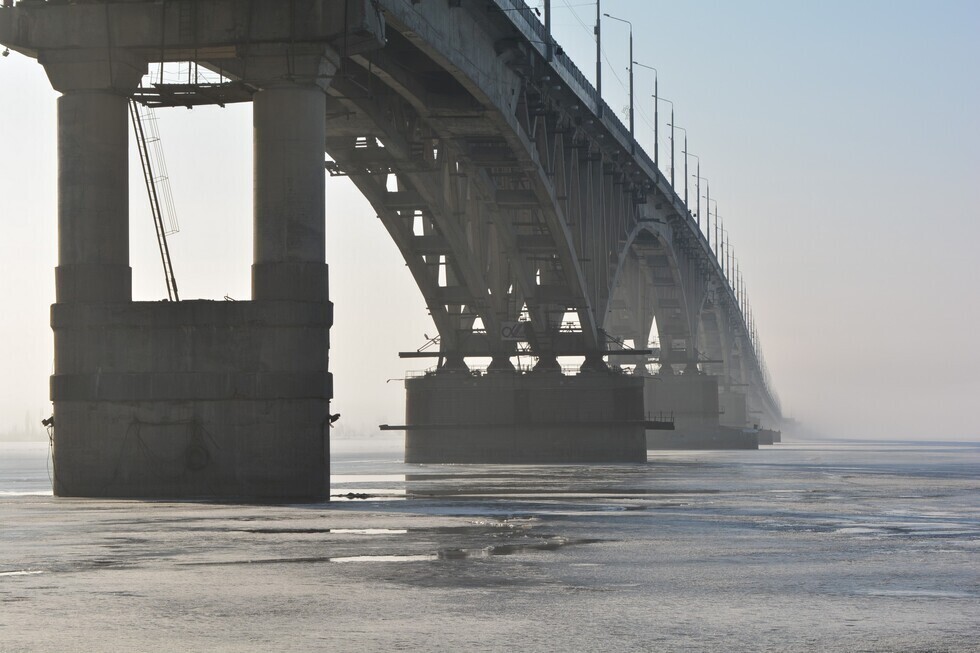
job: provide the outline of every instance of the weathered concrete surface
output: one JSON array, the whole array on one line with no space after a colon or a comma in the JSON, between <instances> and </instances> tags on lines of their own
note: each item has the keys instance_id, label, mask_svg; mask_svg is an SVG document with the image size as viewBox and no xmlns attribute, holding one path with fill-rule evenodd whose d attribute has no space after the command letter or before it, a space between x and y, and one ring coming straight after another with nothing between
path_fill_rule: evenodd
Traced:
<instances>
[{"instance_id":1,"label":"weathered concrete surface","mask_svg":"<svg viewBox=\"0 0 980 653\"><path fill-rule=\"evenodd\" d=\"M747 399L745 394L729 389L719 389L719 403L720 413L719 420L722 425L729 426L736 428L741 428L749 425L747 409Z\"/></svg>"},{"instance_id":2,"label":"weathered concrete surface","mask_svg":"<svg viewBox=\"0 0 980 653\"><path fill-rule=\"evenodd\" d=\"M56 370L50 381L56 426L54 432L54 491L61 496L184 497L202 496L321 497L328 491L328 423L331 377L327 369L328 330L332 319L329 302L183 302L53 305L52 326L55 333Z\"/></svg>"},{"instance_id":3,"label":"weathered concrete surface","mask_svg":"<svg viewBox=\"0 0 980 653\"><path fill-rule=\"evenodd\" d=\"M466 373L437 373L407 380L405 458L409 463L507 463L642 462L646 460L643 420L642 378L610 373L585 373L573 376L551 373L521 374L502 372L476 376Z\"/></svg>"},{"instance_id":4,"label":"weathered concrete surface","mask_svg":"<svg viewBox=\"0 0 980 653\"><path fill-rule=\"evenodd\" d=\"M116 49L126 49L149 60L175 60L233 58L242 44L295 43L324 43L352 54L376 48L383 44L383 19L376 5L369 0L295 0L291 2L242 0L203 0L168 2L126 0L111 2L19 2L15 8L0 10L0 43L32 57L43 51L97 48L102 50L106 71L112 66L104 54L108 42Z\"/></svg>"},{"instance_id":5,"label":"weathered concrete surface","mask_svg":"<svg viewBox=\"0 0 980 653\"><path fill-rule=\"evenodd\" d=\"M674 416L674 431L646 431L647 449L758 449L758 441L754 433L746 433L742 429L723 426L718 422L720 417L718 377L700 373L679 374L663 374L645 377L644 395L647 413L655 416L662 413Z\"/></svg>"},{"instance_id":6,"label":"weathered concrete surface","mask_svg":"<svg viewBox=\"0 0 980 653\"><path fill-rule=\"evenodd\" d=\"M725 449L758 449L760 444L757 433L751 430L737 429L721 426L710 428L684 428L673 431L647 431L646 440L648 450L693 450L706 449L710 450Z\"/></svg>"},{"instance_id":7,"label":"weathered concrete surface","mask_svg":"<svg viewBox=\"0 0 980 653\"><path fill-rule=\"evenodd\" d=\"M325 258L325 175L323 169L325 142L325 93L317 83L328 84L329 77L314 77L321 67L314 60L308 83L303 84L272 80L269 87L257 92L253 100L254 144L254 261L252 269L252 298L258 300L288 300L322 302L326 300L328 279Z\"/></svg>"}]
</instances>

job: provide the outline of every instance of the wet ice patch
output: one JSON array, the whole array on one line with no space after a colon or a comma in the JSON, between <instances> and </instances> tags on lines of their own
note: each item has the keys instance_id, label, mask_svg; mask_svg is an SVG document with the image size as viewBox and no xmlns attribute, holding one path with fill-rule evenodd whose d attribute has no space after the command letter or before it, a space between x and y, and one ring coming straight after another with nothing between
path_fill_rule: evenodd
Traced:
<instances>
[{"instance_id":1,"label":"wet ice patch","mask_svg":"<svg viewBox=\"0 0 980 653\"><path fill-rule=\"evenodd\" d=\"M869 596L892 597L925 598L973 598L975 595L968 592L919 589L895 589L891 590L883 589L873 589L861 592Z\"/></svg>"},{"instance_id":2,"label":"wet ice patch","mask_svg":"<svg viewBox=\"0 0 980 653\"><path fill-rule=\"evenodd\" d=\"M835 529L833 532L837 534L847 534L851 535L864 534L882 534L886 531L881 530L883 529L855 526L850 527L844 527Z\"/></svg>"},{"instance_id":3,"label":"wet ice patch","mask_svg":"<svg viewBox=\"0 0 980 653\"><path fill-rule=\"evenodd\" d=\"M335 557L327 559L329 562L338 563L373 562L409 562L432 561L440 559L438 554L405 554L403 555L366 555Z\"/></svg>"}]
</instances>

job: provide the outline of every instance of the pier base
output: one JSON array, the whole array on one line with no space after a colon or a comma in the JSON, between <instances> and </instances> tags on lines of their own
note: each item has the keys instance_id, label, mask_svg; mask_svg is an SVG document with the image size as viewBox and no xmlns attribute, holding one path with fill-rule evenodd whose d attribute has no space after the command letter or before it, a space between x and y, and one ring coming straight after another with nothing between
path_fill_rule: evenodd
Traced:
<instances>
[{"instance_id":1,"label":"pier base","mask_svg":"<svg viewBox=\"0 0 980 653\"><path fill-rule=\"evenodd\" d=\"M52 326L55 332L56 374L50 378L54 409L54 493L59 496L180 498L187 497L297 499L329 496L329 403L332 376L327 372L328 331L331 321L330 303L278 301L250 302L185 301L112 304L57 304L52 307Z\"/></svg>"},{"instance_id":2,"label":"pier base","mask_svg":"<svg viewBox=\"0 0 980 653\"><path fill-rule=\"evenodd\" d=\"M759 449L759 440L756 432L749 430L737 429L721 426L710 429L702 429L686 428L673 431L647 431L647 448L651 450L697 450L720 449Z\"/></svg>"},{"instance_id":3,"label":"pier base","mask_svg":"<svg viewBox=\"0 0 980 653\"><path fill-rule=\"evenodd\" d=\"M721 415L717 377L701 373L687 373L678 375L660 375L645 377L644 396L647 414L673 414L674 431L647 430L646 435L647 448L652 450L663 449L757 449L759 444L755 433L749 433L740 428L723 426L718 422ZM742 404L744 411L744 398Z\"/></svg>"},{"instance_id":4,"label":"pier base","mask_svg":"<svg viewBox=\"0 0 980 653\"><path fill-rule=\"evenodd\" d=\"M569 463L646 462L646 449L644 436L643 379L600 371L569 376L554 372L524 374L504 372L481 375L460 372L431 374L406 380L405 461L409 463Z\"/></svg>"}]
</instances>

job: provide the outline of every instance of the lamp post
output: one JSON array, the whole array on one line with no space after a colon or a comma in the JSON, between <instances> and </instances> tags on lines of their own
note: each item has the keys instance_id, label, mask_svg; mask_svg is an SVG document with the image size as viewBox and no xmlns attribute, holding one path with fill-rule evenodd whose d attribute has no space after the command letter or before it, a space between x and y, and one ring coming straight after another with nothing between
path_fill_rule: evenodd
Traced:
<instances>
[{"instance_id":1,"label":"lamp post","mask_svg":"<svg viewBox=\"0 0 980 653\"><path fill-rule=\"evenodd\" d=\"M672 127L670 135L671 145L670 180L672 188L674 185L674 155L673 140L674 142L673 133L673 129ZM663 101L669 103L671 106L671 112L670 123L674 123L674 103L670 100L654 95L655 107L656 107L659 101ZM657 113L655 108L655 114Z\"/></svg>"},{"instance_id":2,"label":"lamp post","mask_svg":"<svg viewBox=\"0 0 980 653\"><path fill-rule=\"evenodd\" d=\"M601 118L603 114L602 88L601 45L601 0L596 0L596 22L595 26L596 46L596 80L597 102L597 115Z\"/></svg>"},{"instance_id":3,"label":"lamp post","mask_svg":"<svg viewBox=\"0 0 980 653\"><path fill-rule=\"evenodd\" d=\"M658 70L654 67L645 65L636 61L631 61L634 65L654 71L654 92L653 96L655 101L654 104L655 111L654 112L654 159L655 167L659 172L659 140L658 135L659 127L657 94L658 96Z\"/></svg>"},{"instance_id":4,"label":"lamp post","mask_svg":"<svg viewBox=\"0 0 980 653\"><path fill-rule=\"evenodd\" d=\"M706 196L705 194L707 216L706 225L706 235L710 251L712 242L711 235L711 223L710 219L711 215L711 207L710 202L715 201L715 253L717 259L718 235L718 222L719 218L717 210L717 201L710 199L710 183L707 179L702 177L702 178L706 183Z\"/></svg>"},{"instance_id":5,"label":"lamp post","mask_svg":"<svg viewBox=\"0 0 980 653\"><path fill-rule=\"evenodd\" d=\"M697 224L700 228L701 223L700 200L700 180L702 179L699 173L700 171L700 160L698 156L693 154L689 154L697 160L696 172L694 176L696 188L695 187L696 201L696 218ZM709 219L710 217L710 206L709 208Z\"/></svg>"},{"instance_id":6,"label":"lamp post","mask_svg":"<svg viewBox=\"0 0 980 653\"><path fill-rule=\"evenodd\" d=\"M547 36L546 53L546 61L551 62L553 58L554 49L553 44L551 25L551 0L544 0L544 16L545 28Z\"/></svg>"},{"instance_id":7,"label":"lamp post","mask_svg":"<svg viewBox=\"0 0 980 653\"><path fill-rule=\"evenodd\" d=\"M735 270L736 286L738 294L740 308L743 308L743 319L744 317L744 298L743 294L744 288L740 272L740 266L737 258L734 263L735 265Z\"/></svg>"},{"instance_id":8,"label":"lamp post","mask_svg":"<svg viewBox=\"0 0 980 653\"><path fill-rule=\"evenodd\" d=\"M721 261L720 261L726 280L729 278L728 270L728 259L727 255L728 247L728 230L721 226ZM718 222L719 218L716 214L716 223Z\"/></svg>"},{"instance_id":9,"label":"lamp post","mask_svg":"<svg viewBox=\"0 0 980 653\"><path fill-rule=\"evenodd\" d=\"M688 163L687 140L687 133L686 128L676 126L676 128L684 132L684 146L683 150L684 158L684 177L685 181L684 188L684 198L685 206L688 207ZM675 126L672 121L670 125L672 132L672 159L673 157L673 130Z\"/></svg>"},{"instance_id":10,"label":"lamp post","mask_svg":"<svg viewBox=\"0 0 980 653\"><path fill-rule=\"evenodd\" d=\"M602 14L606 17L619 22L626 23L629 27L629 58L630 62L629 73L629 95L630 99L629 118L629 126L631 142L631 153L635 153L634 115L634 88L633 79L634 75L633 58L633 29L630 21L613 16L608 13Z\"/></svg>"},{"instance_id":11,"label":"lamp post","mask_svg":"<svg viewBox=\"0 0 980 653\"><path fill-rule=\"evenodd\" d=\"M715 224L715 248L716 260L718 256L718 247L719 227L719 223L720 217L717 210L717 202L715 202L715 215L716 219Z\"/></svg>"}]
</instances>

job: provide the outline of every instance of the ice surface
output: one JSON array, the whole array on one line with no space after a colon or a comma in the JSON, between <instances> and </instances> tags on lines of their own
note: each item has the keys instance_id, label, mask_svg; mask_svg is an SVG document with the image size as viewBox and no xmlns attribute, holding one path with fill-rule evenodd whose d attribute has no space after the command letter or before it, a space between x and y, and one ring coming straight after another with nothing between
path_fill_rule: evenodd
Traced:
<instances>
[{"instance_id":1,"label":"ice surface","mask_svg":"<svg viewBox=\"0 0 980 653\"><path fill-rule=\"evenodd\" d=\"M262 505L57 499L50 496L43 447L0 446L0 651L826 651L977 651L980 607L980 446L842 442L783 444L757 451L652 453L648 464L561 466L405 466L393 441L332 442L334 495L370 496L325 504Z\"/></svg>"}]
</instances>

